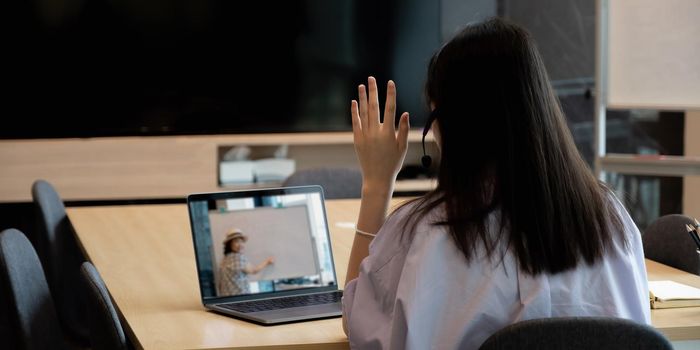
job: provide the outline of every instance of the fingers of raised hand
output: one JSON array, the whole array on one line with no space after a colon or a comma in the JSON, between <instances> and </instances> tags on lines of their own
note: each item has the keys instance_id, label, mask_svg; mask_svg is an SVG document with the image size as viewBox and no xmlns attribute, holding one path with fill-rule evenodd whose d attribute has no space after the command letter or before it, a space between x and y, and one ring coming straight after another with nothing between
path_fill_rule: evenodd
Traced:
<instances>
[{"instance_id":1,"label":"fingers of raised hand","mask_svg":"<svg viewBox=\"0 0 700 350\"><path fill-rule=\"evenodd\" d=\"M356 143L362 134L362 124L360 116L358 102L355 100L351 100L351 119L352 121L353 135Z\"/></svg>"},{"instance_id":2,"label":"fingers of raised hand","mask_svg":"<svg viewBox=\"0 0 700 350\"><path fill-rule=\"evenodd\" d=\"M395 131L395 122L396 100L396 88L394 82L390 80L387 84L387 93L385 105L384 116L384 126L386 130Z\"/></svg>"},{"instance_id":3,"label":"fingers of raised hand","mask_svg":"<svg viewBox=\"0 0 700 350\"><path fill-rule=\"evenodd\" d=\"M358 92L359 112L359 116L361 123L361 127L363 130L367 130L368 125L368 111L366 87L362 84L358 86Z\"/></svg>"},{"instance_id":4,"label":"fingers of raised hand","mask_svg":"<svg viewBox=\"0 0 700 350\"><path fill-rule=\"evenodd\" d=\"M380 123L380 118L378 98L378 90L375 78L370 76L368 79L369 96L368 97L368 125L370 129L375 127L379 127Z\"/></svg>"},{"instance_id":5,"label":"fingers of raised hand","mask_svg":"<svg viewBox=\"0 0 700 350\"><path fill-rule=\"evenodd\" d=\"M400 118L399 125L399 129L397 138L400 150L404 153L407 151L408 140L408 135L410 127L409 114L408 112L404 112Z\"/></svg>"},{"instance_id":6,"label":"fingers of raised hand","mask_svg":"<svg viewBox=\"0 0 700 350\"><path fill-rule=\"evenodd\" d=\"M352 100L351 103L351 120L352 122L353 130L356 129L361 130L362 126L359 108L358 103L356 100Z\"/></svg>"},{"instance_id":7,"label":"fingers of raised hand","mask_svg":"<svg viewBox=\"0 0 700 350\"><path fill-rule=\"evenodd\" d=\"M378 98L378 89L376 79L370 75L367 86L361 84L358 87L358 102L353 101L351 105L351 113L353 117L353 129L355 137L366 135L370 132L374 131L385 130L385 132L395 134L397 130L395 126L396 102L396 87L394 82L390 80L387 84L387 90L386 101L384 111L384 123L380 123L380 116Z\"/></svg>"}]
</instances>

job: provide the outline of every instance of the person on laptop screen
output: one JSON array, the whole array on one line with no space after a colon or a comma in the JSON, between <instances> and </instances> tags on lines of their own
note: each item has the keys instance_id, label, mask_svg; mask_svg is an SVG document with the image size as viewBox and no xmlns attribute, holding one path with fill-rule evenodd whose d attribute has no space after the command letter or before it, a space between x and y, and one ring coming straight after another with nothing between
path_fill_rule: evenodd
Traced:
<instances>
[{"instance_id":1,"label":"person on laptop screen","mask_svg":"<svg viewBox=\"0 0 700 350\"><path fill-rule=\"evenodd\" d=\"M358 87L359 100L350 102L354 141L363 177L361 203L343 297L343 321L352 349L478 349L489 336L506 326L527 319L575 316L601 316L625 318L644 324L650 324L649 295L641 237L637 227L610 188L596 178L578 152L532 37L523 29L505 20L494 19L467 26L435 54L429 64L425 91L431 112L424 134L432 127L439 154L432 155L439 161L436 189L387 215L396 178L406 155L409 124L407 112L395 123L397 87L389 80L382 116L377 83L373 77Z\"/></svg>"},{"instance_id":2,"label":"person on laptop screen","mask_svg":"<svg viewBox=\"0 0 700 350\"><path fill-rule=\"evenodd\" d=\"M305 289L310 290L324 286L336 286L335 273L333 266L321 192L320 188L300 188L295 190L241 191L226 193L193 195L188 198L201 295L210 304L218 303L217 297L224 303L233 302L233 297L260 295Z\"/></svg>"},{"instance_id":3,"label":"person on laptop screen","mask_svg":"<svg viewBox=\"0 0 700 350\"><path fill-rule=\"evenodd\" d=\"M224 257L221 262L220 271L220 278L217 287L217 291L218 295L229 295L250 294L250 289L248 279L248 275L253 275L258 273L270 265L274 263L274 257L269 257L259 264L254 266L249 262L243 251L245 243L248 239L239 228L233 228L228 231L223 243L224 249Z\"/></svg>"}]
</instances>

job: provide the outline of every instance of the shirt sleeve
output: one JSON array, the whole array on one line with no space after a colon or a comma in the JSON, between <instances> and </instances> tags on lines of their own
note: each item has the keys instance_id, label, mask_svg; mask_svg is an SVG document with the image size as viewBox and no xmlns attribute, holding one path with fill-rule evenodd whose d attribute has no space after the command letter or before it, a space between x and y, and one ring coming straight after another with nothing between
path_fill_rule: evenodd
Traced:
<instances>
[{"instance_id":1,"label":"shirt sleeve","mask_svg":"<svg viewBox=\"0 0 700 350\"><path fill-rule=\"evenodd\" d=\"M620 280L629 279L626 283L621 283L620 286L622 297L626 311L627 317L641 323L651 324L651 320L648 283L644 252L640 232L622 203L613 195L612 202L621 220L627 242L627 247L617 246L618 257L614 259L612 265L618 275Z\"/></svg>"},{"instance_id":2,"label":"shirt sleeve","mask_svg":"<svg viewBox=\"0 0 700 350\"><path fill-rule=\"evenodd\" d=\"M386 344L381 343L386 337L387 332L391 332L391 328L396 326L396 320L394 316L394 306L400 277L404 264L408 247L402 234L403 230L403 220L407 207L398 210L388 218L370 245L369 254L361 263L358 277L347 284L342 301L344 316L348 331L348 337L352 348L372 349L377 348L386 348Z\"/></svg>"}]
</instances>

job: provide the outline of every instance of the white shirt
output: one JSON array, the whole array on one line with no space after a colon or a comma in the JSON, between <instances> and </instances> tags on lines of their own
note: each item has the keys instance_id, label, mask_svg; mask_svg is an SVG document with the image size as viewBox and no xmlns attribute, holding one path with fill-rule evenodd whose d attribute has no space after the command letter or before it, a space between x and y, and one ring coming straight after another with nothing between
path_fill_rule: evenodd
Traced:
<instances>
[{"instance_id":1,"label":"white shirt","mask_svg":"<svg viewBox=\"0 0 700 350\"><path fill-rule=\"evenodd\" d=\"M389 218L370 245L369 256L362 261L359 276L346 285L343 300L343 309L351 348L371 349L477 349L489 336L505 326L522 320L551 317L582 316L608 316L625 318L641 323L650 324L650 315L647 279L640 233L622 205L614 199L629 243L629 251L619 242L615 242L611 250L602 260L591 266L582 262L574 269L554 275L544 273L533 276L520 271L515 257L510 252L489 262L482 254L468 264L444 226L431 225L440 209L436 209L418 224L413 235L406 233L406 239L399 239L412 204L400 209ZM490 214L488 226L490 231L498 233L498 212Z\"/></svg>"}]
</instances>

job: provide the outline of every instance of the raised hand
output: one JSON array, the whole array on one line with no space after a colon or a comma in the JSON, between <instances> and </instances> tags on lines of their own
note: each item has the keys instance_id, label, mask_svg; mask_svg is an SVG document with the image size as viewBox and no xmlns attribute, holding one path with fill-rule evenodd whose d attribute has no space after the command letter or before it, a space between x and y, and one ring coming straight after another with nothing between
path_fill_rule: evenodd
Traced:
<instances>
[{"instance_id":1,"label":"raised hand","mask_svg":"<svg viewBox=\"0 0 700 350\"><path fill-rule=\"evenodd\" d=\"M395 125L396 99L396 88L393 81L389 81L387 85L387 94L384 112L384 122L380 123L380 114L378 98L378 91L376 80L372 77L368 77L369 96L364 85L359 85L358 90L359 96L358 101L352 100L351 106L352 123L355 149L362 169L363 181L363 191L371 190L392 192L394 183L405 158L407 150L407 142L409 127L409 115L406 111L401 115L397 132Z\"/></svg>"},{"instance_id":2,"label":"raised hand","mask_svg":"<svg viewBox=\"0 0 700 350\"><path fill-rule=\"evenodd\" d=\"M396 88L393 82L389 81L387 85L387 94L384 112L384 123L380 123L380 115L378 99L378 91L376 81L373 77L368 77L369 97L364 84L358 87L359 101L352 100L351 108L354 142L355 148L362 170L363 177L362 196L356 229L373 234L378 232L386 218L395 180L406 156L409 125L409 113L402 113L397 132L395 126ZM358 276L360 263L369 253L368 245L371 239L366 235L355 235L349 260L345 283L352 280Z\"/></svg>"}]
</instances>

